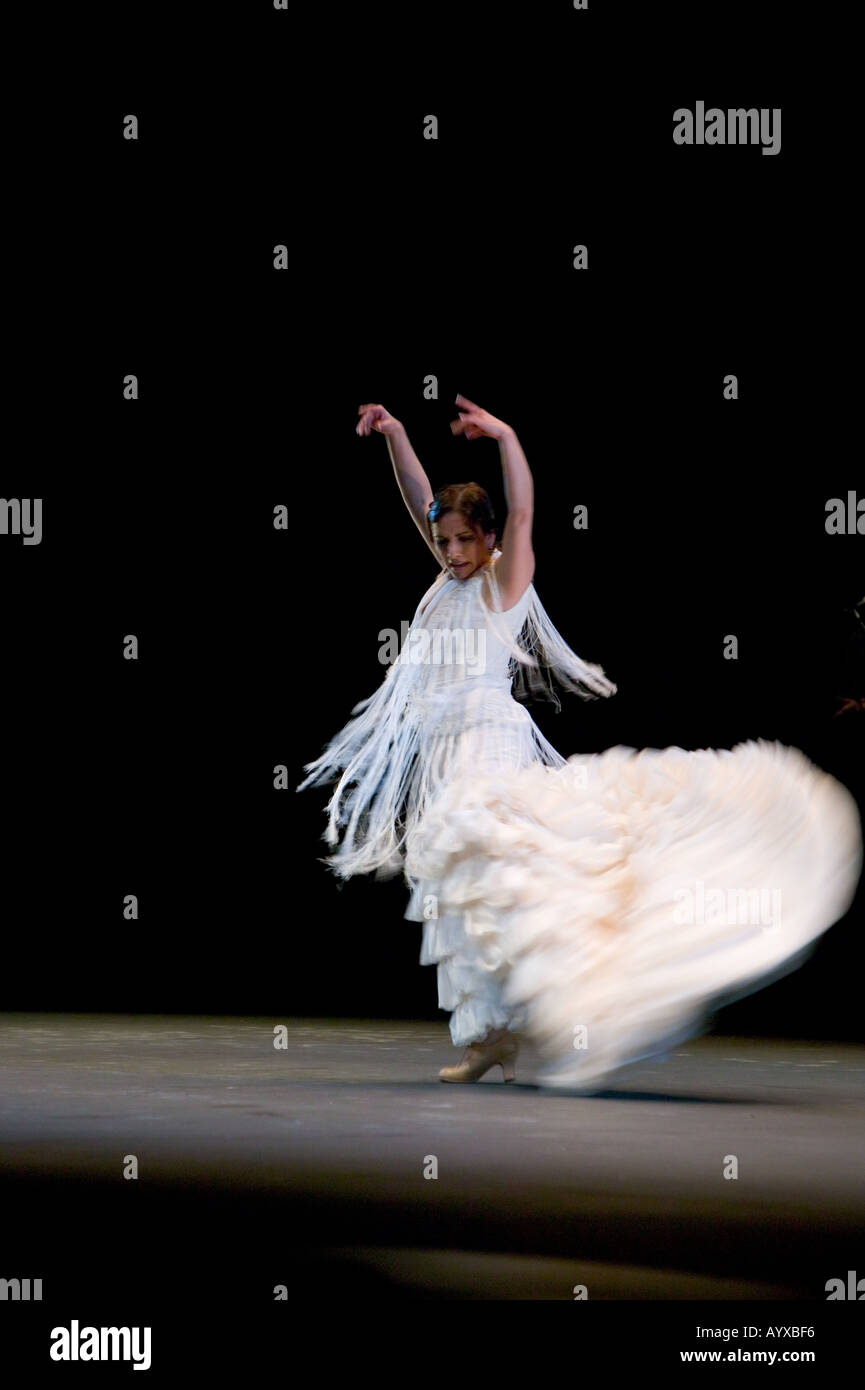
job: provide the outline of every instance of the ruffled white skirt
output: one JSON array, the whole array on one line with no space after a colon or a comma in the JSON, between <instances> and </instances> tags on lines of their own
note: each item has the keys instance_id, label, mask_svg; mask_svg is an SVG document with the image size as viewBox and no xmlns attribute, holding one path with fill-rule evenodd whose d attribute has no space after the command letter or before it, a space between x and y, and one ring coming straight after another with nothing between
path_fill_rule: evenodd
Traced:
<instances>
[{"instance_id":1,"label":"ruffled white skirt","mask_svg":"<svg viewBox=\"0 0 865 1390\"><path fill-rule=\"evenodd\" d=\"M450 1034L458 1046L481 1038L492 1028L507 1027L531 1037L543 1061L540 1085L591 1090L619 1067L661 1052L701 1030L708 1013L777 979L805 961L819 935L843 916L852 901L862 868L862 833L858 810L850 791L795 749L758 739L727 750L611 748L600 754L574 755L558 768L535 763L506 771L466 771L443 786L406 845L405 874L413 890L405 917L423 922L422 963L438 966L439 1007L451 1011Z\"/></svg>"}]
</instances>

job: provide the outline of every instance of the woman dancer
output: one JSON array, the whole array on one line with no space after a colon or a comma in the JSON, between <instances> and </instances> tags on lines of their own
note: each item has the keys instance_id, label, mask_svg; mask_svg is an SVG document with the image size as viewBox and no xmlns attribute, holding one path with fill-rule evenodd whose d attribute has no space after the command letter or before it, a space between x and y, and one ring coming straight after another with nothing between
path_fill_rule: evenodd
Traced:
<instances>
[{"instance_id":1,"label":"woman dancer","mask_svg":"<svg viewBox=\"0 0 865 1390\"><path fill-rule=\"evenodd\" d=\"M758 740L726 750L608 748L602 755L562 755L546 740L519 699L558 698L552 681L587 700L616 693L602 669L577 657L553 626L534 591L533 480L514 429L459 394L454 433L498 440L508 513L499 548L489 496L473 482L433 491L401 423L378 404L360 406L357 434L384 433L404 503L442 570L421 600L398 658L375 694L355 705L350 722L311 764L298 790L339 776L323 838L339 849L324 861L341 877L374 871L378 878L402 871L411 892L405 918L424 922L420 963L438 966L439 1006L449 1012L452 1041L467 1048L460 1063L438 1072L443 1081L476 1081L497 1063L512 1081L520 1032L530 1035L543 1060L540 1085L586 1092L627 1063L662 1052L702 1029L707 1013L772 981L803 962L817 937L847 911L861 871L862 843L858 811L849 791L794 749Z\"/></svg>"}]
</instances>

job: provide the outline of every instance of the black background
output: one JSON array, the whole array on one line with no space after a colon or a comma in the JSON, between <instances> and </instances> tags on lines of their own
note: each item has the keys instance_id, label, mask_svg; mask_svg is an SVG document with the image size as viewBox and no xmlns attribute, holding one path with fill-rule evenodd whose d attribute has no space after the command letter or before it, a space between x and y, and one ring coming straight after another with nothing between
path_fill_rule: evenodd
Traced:
<instances>
[{"instance_id":1,"label":"black background","mask_svg":"<svg viewBox=\"0 0 865 1390\"><path fill-rule=\"evenodd\" d=\"M30 416L19 490L37 477L46 495L43 545L2 537L6 668L7 949L0 1008L439 1018L434 970L419 968L420 925L404 921L405 885L354 879L341 888L320 862L326 788L294 794L304 768L382 678L378 633L409 619L437 569L398 496L384 438L355 435L358 405L380 401L403 422L434 487L471 478L489 487L502 515L498 446L451 436L457 391L515 427L535 477L535 586L553 621L581 657L599 663L619 687L612 700L531 707L539 726L563 754L627 746L729 747L755 737L796 745L863 799L862 714L840 704L864 696L862 630L852 609L865 593L861 537L825 534L826 502L856 486L844 421L856 380L842 332L851 259L840 96L799 62L806 39L789 9L727 6L698 22L687 8L555 5L510 12L485 4L426 13L207 11L185 24L163 7L123 7L109 64L89 58L63 129L63 172L44 171L53 214L41 231L64 246L55 333L34 319L19 365L63 363ZM862 891L802 971L721 1013L718 1031L861 1039ZM696 105L783 108L782 148L675 146L673 111ZM140 400L122 400L125 374L138 375ZM125 634L139 637L140 660L123 660ZM139 895L139 921L121 917L128 893ZM574 245L588 246L588 271L572 269ZM723 660L724 636L738 636L739 660ZM726 374L738 376L739 400L722 399ZM291 509L289 532L272 529L279 505ZM289 270L273 270L275 245L288 246ZM421 138L427 114L438 116L439 140ZM122 138L127 113L140 121L138 141ZM589 530L573 529L576 505L588 506ZM288 767L289 791L273 789L276 766ZM438 399L422 396L427 375L437 379Z\"/></svg>"}]
</instances>

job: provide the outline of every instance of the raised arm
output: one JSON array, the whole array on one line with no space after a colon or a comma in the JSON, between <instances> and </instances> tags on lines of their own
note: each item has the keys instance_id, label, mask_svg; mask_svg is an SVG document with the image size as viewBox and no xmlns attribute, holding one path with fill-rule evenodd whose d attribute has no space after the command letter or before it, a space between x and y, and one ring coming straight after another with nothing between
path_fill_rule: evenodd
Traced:
<instances>
[{"instance_id":1,"label":"raised arm","mask_svg":"<svg viewBox=\"0 0 865 1390\"><path fill-rule=\"evenodd\" d=\"M360 420L356 429L360 435L369 434L373 429L385 435L397 483L407 509L440 567L443 561L430 537L427 519L427 514L433 499L433 493L426 474L412 447L403 424L392 416L380 405L363 405L359 408Z\"/></svg>"},{"instance_id":2,"label":"raised arm","mask_svg":"<svg viewBox=\"0 0 865 1390\"><path fill-rule=\"evenodd\" d=\"M471 439L486 435L498 440L503 471L503 485L508 512L501 539L501 556L497 564L496 575L504 610L511 608L518 602L533 579L535 567L532 539L534 497L532 476L524 453L514 429L459 394L455 400L460 407L459 420L451 423L452 431Z\"/></svg>"}]
</instances>

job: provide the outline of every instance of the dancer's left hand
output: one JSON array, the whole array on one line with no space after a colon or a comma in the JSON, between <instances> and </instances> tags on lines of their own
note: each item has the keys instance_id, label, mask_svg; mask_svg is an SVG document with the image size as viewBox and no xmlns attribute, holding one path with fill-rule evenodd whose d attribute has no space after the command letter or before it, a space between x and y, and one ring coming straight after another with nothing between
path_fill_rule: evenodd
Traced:
<instances>
[{"instance_id":1,"label":"dancer's left hand","mask_svg":"<svg viewBox=\"0 0 865 1390\"><path fill-rule=\"evenodd\" d=\"M485 436L500 440L506 435L512 433L511 427L490 414L459 393L456 398L457 405L461 407L458 420L451 422L451 429L454 434L462 433L469 439Z\"/></svg>"}]
</instances>

